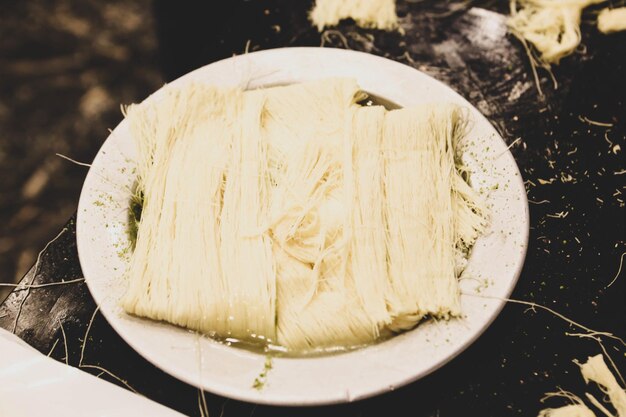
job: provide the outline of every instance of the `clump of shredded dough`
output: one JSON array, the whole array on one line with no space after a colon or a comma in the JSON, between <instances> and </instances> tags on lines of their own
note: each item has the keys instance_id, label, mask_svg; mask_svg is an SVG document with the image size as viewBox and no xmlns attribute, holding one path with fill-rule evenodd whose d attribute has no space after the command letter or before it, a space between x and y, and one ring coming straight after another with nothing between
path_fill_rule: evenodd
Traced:
<instances>
[{"instance_id":1,"label":"clump of shredded dough","mask_svg":"<svg viewBox=\"0 0 626 417\"><path fill-rule=\"evenodd\" d=\"M556 408L549 408L541 410L537 417L596 417L592 410L587 407L581 399L581 398L570 392L560 389L556 392L547 393L545 397L541 401L543 402L549 398L558 397L566 398L571 404Z\"/></svg>"},{"instance_id":2,"label":"clump of shredded dough","mask_svg":"<svg viewBox=\"0 0 626 417\"><path fill-rule=\"evenodd\" d=\"M550 408L539 411L538 417L595 417L595 415L583 402L578 404L571 404L564 406L556 408Z\"/></svg>"},{"instance_id":3,"label":"clump of shredded dough","mask_svg":"<svg viewBox=\"0 0 626 417\"><path fill-rule=\"evenodd\" d=\"M603 9L598 16L598 27L599 31L606 34L621 31L626 30L626 7L621 7L619 8L611 9L607 8Z\"/></svg>"},{"instance_id":4,"label":"clump of shredded dough","mask_svg":"<svg viewBox=\"0 0 626 417\"><path fill-rule=\"evenodd\" d=\"M322 31L325 27L337 25L341 20L351 18L361 27L388 30L394 29L398 26L395 4L395 0L316 0L315 5L310 14L310 18L319 31Z\"/></svg>"},{"instance_id":5,"label":"clump of shredded dough","mask_svg":"<svg viewBox=\"0 0 626 417\"><path fill-rule=\"evenodd\" d=\"M512 33L521 40L531 43L539 53L540 64L558 64L562 58L572 53L581 41L580 22L582 11L587 6L599 3L605 0L510 0L510 16L507 23Z\"/></svg>"},{"instance_id":6,"label":"clump of shredded dough","mask_svg":"<svg viewBox=\"0 0 626 417\"><path fill-rule=\"evenodd\" d=\"M602 354L597 355L589 358L586 363L577 363L580 367L581 373L586 383L590 381L597 383L605 394L609 397L611 403L617 412L617 417L626 417L626 391L618 383L615 377L611 372L605 363Z\"/></svg>"},{"instance_id":7,"label":"clump of shredded dough","mask_svg":"<svg viewBox=\"0 0 626 417\"><path fill-rule=\"evenodd\" d=\"M428 105L389 111L380 106L362 107L356 103L363 95L353 79L329 79L252 91L218 88L190 83L178 88L167 87L160 98L127 108L126 119L139 152L138 179L144 201L135 250L127 273L129 284L121 305L128 313L165 321L216 336L269 341L298 351L365 344L385 333L412 328L425 316L446 318L460 314L458 282L460 253L466 254L487 224L487 211L480 197L463 178L458 151L468 120L463 109L451 104Z\"/></svg>"}]
</instances>

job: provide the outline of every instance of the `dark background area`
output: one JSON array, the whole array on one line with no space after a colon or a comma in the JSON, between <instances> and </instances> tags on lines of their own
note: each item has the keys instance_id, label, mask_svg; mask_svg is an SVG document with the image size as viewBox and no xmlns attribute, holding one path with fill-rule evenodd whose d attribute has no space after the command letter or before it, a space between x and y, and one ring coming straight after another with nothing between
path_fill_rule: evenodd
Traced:
<instances>
[{"instance_id":1,"label":"dark background area","mask_svg":"<svg viewBox=\"0 0 626 417\"><path fill-rule=\"evenodd\" d=\"M121 119L119 104L140 100L164 82L206 63L244 51L283 46L328 46L361 50L393 59L426 72L457 90L489 118L509 144L525 180L530 201L531 231L526 264L512 298L539 303L591 328L612 333L626 339L626 271L616 276L626 245L625 221L626 169L626 33L602 36L593 25L599 7L588 9L583 16L581 47L553 70L559 89L554 89L546 72L540 72L544 97L537 93L523 47L506 32L504 21L509 6L503 1L446 2L437 0L397 1L403 34L359 29L351 21L320 34L310 26L305 15L310 3L287 0L231 0L222 14L209 2L78 2L60 1L0 2L0 209L2 225L0 236L1 279L11 281L25 273L45 244L55 236L75 209L86 169L57 158L56 151L89 163L111 128ZM419 416L535 416L540 408L565 404L557 399L540 404L543 394L561 387L583 397L586 390L602 400L603 396L595 387L585 385L573 361L603 352L596 339L567 336L580 330L545 311L509 303L495 322L476 343L446 366L421 380L393 392L353 404L303 409L258 406L208 395L211 415L239 416L316 415L369 416L389 414ZM70 363L76 366L85 329L95 307L85 284L13 293L0 308L0 327L11 329L17 321L16 334L46 354L61 334L57 321L62 322L68 335ZM119 374L144 395L188 414L198 415L197 391L157 370L129 348L97 314L86 359ZM39 283L82 276L76 256L72 222L67 232L46 251L39 269L28 274ZM625 345L605 337L603 344L624 375L626 367ZM20 319L16 319L17 306L26 299ZM62 360L64 351L57 348L51 356Z\"/></svg>"},{"instance_id":2,"label":"dark background area","mask_svg":"<svg viewBox=\"0 0 626 417\"><path fill-rule=\"evenodd\" d=\"M0 282L12 282L21 278L35 262L38 253L48 241L54 237L76 209L78 198L86 170L56 156L59 152L82 162L90 162L112 128L121 120L120 104L139 101L163 84L163 77L158 65L157 46L151 1L81 1L61 0L5 1L0 2ZM0 289L0 300L7 294L6 289Z\"/></svg>"}]
</instances>

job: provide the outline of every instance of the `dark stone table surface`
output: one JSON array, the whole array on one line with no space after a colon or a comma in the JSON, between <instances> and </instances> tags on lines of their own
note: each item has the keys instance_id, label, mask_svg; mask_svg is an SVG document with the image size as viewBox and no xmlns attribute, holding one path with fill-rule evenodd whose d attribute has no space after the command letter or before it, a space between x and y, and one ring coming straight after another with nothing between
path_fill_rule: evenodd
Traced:
<instances>
[{"instance_id":1,"label":"dark stone table surface","mask_svg":"<svg viewBox=\"0 0 626 417\"><path fill-rule=\"evenodd\" d=\"M527 57L520 43L505 31L506 4L492 2L398 1L398 10L403 34L360 29L348 21L320 35L305 19L309 2L282 0L225 2L219 10L206 2L184 4L165 0L154 3L163 69L170 80L196 67L244 50L247 40L251 51L286 46L318 46L348 48L380 55L410 65L450 85L479 109L493 123L507 141L525 179L530 203L531 231L526 263L512 298L542 304L594 330L608 331L626 340L626 271L618 275L626 249L625 226L626 173L623 153L626 147L626 33L601 35L593 25L594 10L584 13L582 46L552 71L559 87L555 89L547 73L539 72L544 96L538 94ZM473 345L441 369L412 384L380 396L350 404L296 409L255 405L227 399L207 393L210 415L238 416L323 415L359 416L400 415L423 416L535 416L544 405L539 402L544 393L562 388L583 396L586 391L603 398L595 387L586 387L573 360L602 353L602 345L620 370L626 370L626 347L614 339L577 338L566 334L581 331L546 310L508 303L497 319ZM61 324L67 336L69 364L78 367L85 331L96 307L84 282L40 288L14 290L0 306L0 326L11 331L42 352L65 361ZM82 365L99 365L123 379L139 393L189 415L199 415L198 390L160 371L131 349L98 312L93 322ZM22 282L39 284L82 278L76 247L74 218L42 252L40 261L25 277ZM119 384L110 376L90 367L84 370ZM564 401L548 400L549 407L563 405Z\"/></svg>"}]
</instances>

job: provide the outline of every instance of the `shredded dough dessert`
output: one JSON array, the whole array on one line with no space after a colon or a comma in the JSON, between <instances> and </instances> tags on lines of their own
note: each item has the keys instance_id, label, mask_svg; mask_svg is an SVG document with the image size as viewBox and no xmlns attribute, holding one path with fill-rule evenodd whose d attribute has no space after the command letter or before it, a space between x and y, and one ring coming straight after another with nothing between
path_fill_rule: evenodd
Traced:
<instances>
[{"instance_id":1,"label":"shredded dough dessert","mask_svg":"<svg viewBox=\"0 0 626 417\"><path fill-rule=\"evenodd\" d=\"M126 108L126 118L138 150L138 188L144 197L134 252L127 273L128 289L120 305L130 314L165 321L221 338L262 341L296 351L358 346L373 342L383 335L412 328L425 317L449 318L460 315L458 279L464 258L487 224L487 209L477 192L469 186L458 154L468 121L465 110L453 104L434 104L388 111L381 106L360 106L363 94L354 80L337 78L249 91L190 83L178 87L168 86L159 98Z\"/></svg>"}]
</instances>

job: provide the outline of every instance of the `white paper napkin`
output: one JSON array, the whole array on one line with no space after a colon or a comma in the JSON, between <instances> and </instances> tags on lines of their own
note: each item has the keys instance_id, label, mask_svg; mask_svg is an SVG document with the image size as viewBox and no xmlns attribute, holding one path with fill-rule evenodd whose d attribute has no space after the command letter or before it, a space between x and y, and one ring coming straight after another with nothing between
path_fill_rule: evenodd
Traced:
<instances>
[{"instance_id":1,"label":"white paper napkin","mask_svg":"<svg viewBox=\"0 0 626 417\"><path fill-rule=\"evenodd\" d=\"M0 328L0 417L23 417L44 416L82 417L86 416L109 417L131 416L180 417L181 414L162 405L75 368L61 363L42 354L11 333Z\"/></svg>"}]
</instances>

